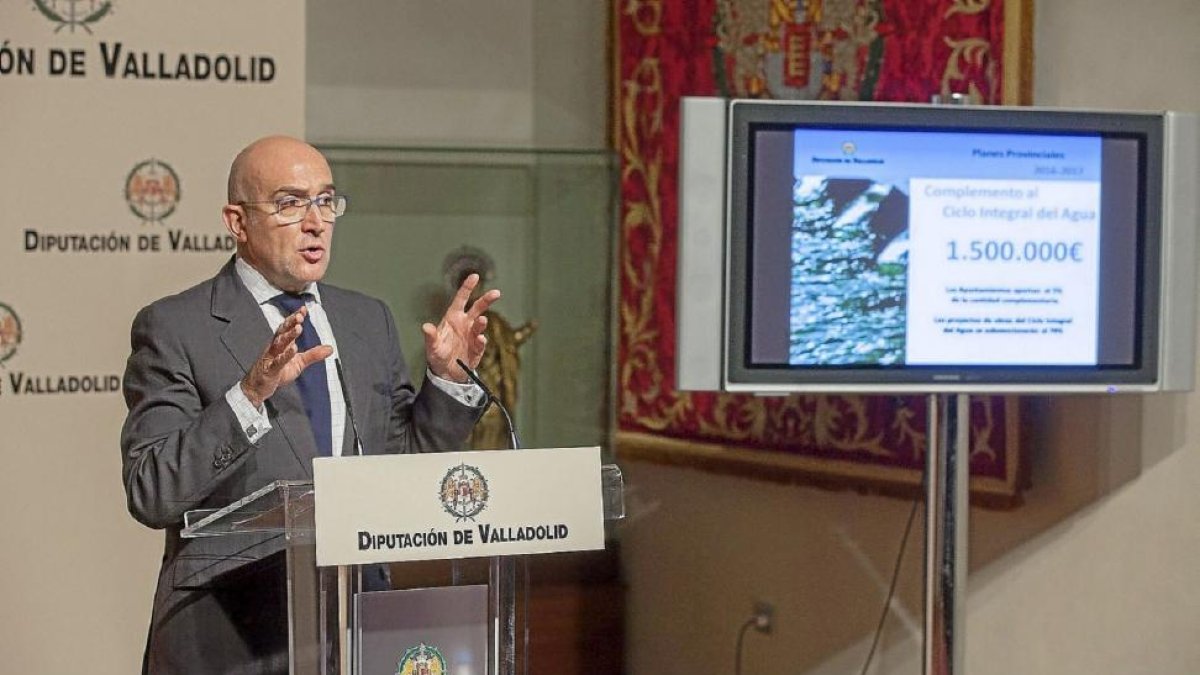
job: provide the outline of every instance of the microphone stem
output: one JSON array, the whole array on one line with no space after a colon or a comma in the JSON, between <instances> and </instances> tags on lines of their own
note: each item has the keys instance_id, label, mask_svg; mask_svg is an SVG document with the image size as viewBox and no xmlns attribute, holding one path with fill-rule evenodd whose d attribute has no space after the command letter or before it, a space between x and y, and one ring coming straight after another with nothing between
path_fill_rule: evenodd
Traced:
<instances>
[{"instance_id":1,"label":"microphone stem","mask_svg":"<svg viewBox=\"0 0 1200 675\"><path fill-rule=\"evenodd\" d=\"M506 425L509 437L510 449L516 450L521 448L514 424L508 410L494 394L473 369L460 359L456 359L456 362L472 382L482 390L487 400L487 404L495 404L501 413Z\"/></svg>"},{"instance_id":2,"label":"microphone stem","mask_svg":"<svg viewBox=\"0 0 1200 675\"><path fill-rule=\"evenodd\" d=\"M498 401L494 401L504 417L508 432L510 445L510 449L516 450L521 448L521 446L515 430L515 426L506 408Z\"/></svg>"},{"instance_id":3,"label":"microphone stem","mask_svg":"<svg viewBox=\"0 0 1200 675\"><path fill-rule=\"evenodd\" d=\"M363 454L363 450L361 438L355 420L351 401L342 366L339 359L334 360L336 372L338 376L346 411L346 417L351 427L356 454L360 456Z\"/></svg>"}]
</instances>

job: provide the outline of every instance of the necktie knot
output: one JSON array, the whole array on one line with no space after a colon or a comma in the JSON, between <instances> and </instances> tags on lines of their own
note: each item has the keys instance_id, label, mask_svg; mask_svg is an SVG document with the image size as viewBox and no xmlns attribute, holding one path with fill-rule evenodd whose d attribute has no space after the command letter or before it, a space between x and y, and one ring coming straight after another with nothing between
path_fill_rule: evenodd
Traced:
<instances>
[{"instance_id":1,"label":"necktie knot","mask_svg":"<svg viewBox=\"0 0 1200 675\"><path fill-rule=\"evenodd\" d=\"M295 313L300 307L304 306L307 300L313 296L309 293L291 294L293 293L282 293L271 298L270 302L284 312L285 316Z\"/></svg>"}]
</instances>

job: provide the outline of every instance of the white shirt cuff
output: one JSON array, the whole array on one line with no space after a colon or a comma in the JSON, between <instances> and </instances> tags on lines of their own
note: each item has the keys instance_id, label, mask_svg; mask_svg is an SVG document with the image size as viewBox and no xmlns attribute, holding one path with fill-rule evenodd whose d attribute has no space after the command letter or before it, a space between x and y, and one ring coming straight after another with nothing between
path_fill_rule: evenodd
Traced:
<instances>
[{"instance_id":1,"label":"white shirt cuff","mask_svg":"<svg viewBox=\"0 0 1200 675\"><path fill-rule=\"evenodd\" d=\"M482 404L486 396L482 389L472 382L460 383L442 378L427 368L426 376L439 389L464 405L470 407L476 407Z\"/></svg>"},{"instance_id":2,"label":"white shirt cuff","mask_svg":"<svg viewBox=\"0 0 1200 675\"><path fill-rule=\"evenodd\" d=\"M265 405L261 411L257 410L244 394L239 382L226 392L225 398L231 407L237 419L240 426L250 443L254 444L272 429Z\"/></svg>"}]
</instances>

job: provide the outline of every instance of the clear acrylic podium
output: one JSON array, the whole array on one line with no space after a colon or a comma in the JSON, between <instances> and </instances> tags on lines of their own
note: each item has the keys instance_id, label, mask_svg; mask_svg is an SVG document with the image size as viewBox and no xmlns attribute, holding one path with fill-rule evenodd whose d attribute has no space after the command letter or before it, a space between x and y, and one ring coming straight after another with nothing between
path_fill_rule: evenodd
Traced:
<instances>
[{"instance_id":1,"label":"clear acrylic podium","mask_svg":"<svg viewBox=\"0 0 1200 675\"><path fill-rule=\"evenodd\" d=\"M312 481L276 481L219 510L192 510L185 514L184 538L274 534L283 538L286 554L289 657L289 672L293 675L346 675L358 672L358 630L355 619L356 595L376 591L362 581L362 571L355 567L320 567L316 566L314 491ZM528 672L526 615L527 555L487 558L487 658L486 675L524 675ZM610 464L601 466L603 510L606 522L624 518L624 486L620 468ZM450 589L473 582L465 571L466 561L451 561Z\"/></svg>"}]
</instances>

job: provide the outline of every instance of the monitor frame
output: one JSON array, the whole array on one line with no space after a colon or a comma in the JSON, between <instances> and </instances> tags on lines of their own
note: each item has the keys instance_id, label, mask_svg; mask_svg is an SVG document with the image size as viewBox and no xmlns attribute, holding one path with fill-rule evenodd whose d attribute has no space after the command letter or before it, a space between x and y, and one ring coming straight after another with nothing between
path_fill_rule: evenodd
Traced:
<instances>
[{"instance_id":1,"label":"monitor frame","mask_svg":"<svg viewBox=\"0 0 1200 675\"><path fill-rule=\"evenodd\" d=\"M725 190L723 234L724 262L721 312L720 390L771 394L798 392L1100 392L1190 390L1194 360L1195 280L1197 199L1194 188L1200 151L1196 116L1178 113L1126 112L909 104L754 101L728 101L716 106L710 98L701 108L692 103L689 126L686 99L683 152L688 160L688 128L715 128L711 121L720 109L727 136L723 140ZM1142 141L1139 199L1139 284L1136 313L1140 326L1134 367L1117 369L1067 366L764 367L746 364L749 245L750 186L748 178L753 159L751 131L765 126L1033 133L1134 135ZM681 179L681 210L687 210L687 175ZM680 223L682 248L689 238L687 216ZM695 330L695 319L681 323L680 330ZM690 264L681 258L681 278ZM680 286L680 305L689 289ZM679 380L700 381L681 372Z\"/></svg>"}]
</instances>

